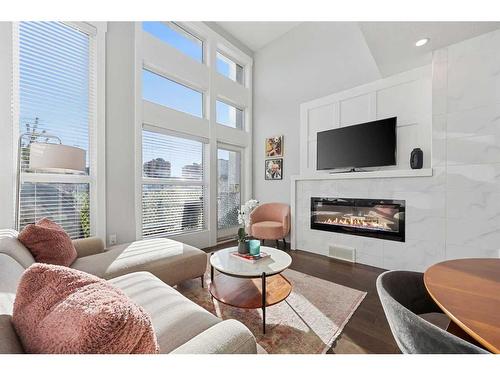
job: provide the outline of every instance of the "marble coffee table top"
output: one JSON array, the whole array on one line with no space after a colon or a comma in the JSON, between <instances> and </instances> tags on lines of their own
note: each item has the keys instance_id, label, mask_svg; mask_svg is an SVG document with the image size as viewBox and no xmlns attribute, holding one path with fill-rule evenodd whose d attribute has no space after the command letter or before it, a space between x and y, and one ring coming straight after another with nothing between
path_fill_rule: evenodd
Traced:
<instances>
[{"instance_id":1,"label":"marble coffee table top","mask_svg":"<svg viewBox=\"0 0 500 375\"><path fill-rule=\"evenodd\" d=\"M271 256L253 263L238 259L230 254L233 252L237 252L238 248L236 247L232 247L220 250L211 255L210 260L211 266L222 273L238 277L261 277L262 273L264 273L268 276L274 275L280 273L289 267L292 262L292 258L284 251L269 247L261 246L261 252L265 252Z\"/></svg>"}]
</instances>

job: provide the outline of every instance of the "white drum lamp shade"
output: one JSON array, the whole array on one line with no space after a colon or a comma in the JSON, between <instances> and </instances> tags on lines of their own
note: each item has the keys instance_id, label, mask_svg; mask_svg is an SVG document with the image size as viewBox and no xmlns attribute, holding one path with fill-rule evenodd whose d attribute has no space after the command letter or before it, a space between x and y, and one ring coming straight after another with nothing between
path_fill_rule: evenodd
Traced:
<instances>
[{"instance_id":1,"label":"white drum lamp shade","mask_svg":"<svg viewBox=\"0 0 500 375\"><path fill-rule=\"evenodd\" d=\"M59 144L43 143L32 143L30 146L30 150L29 169L33 171L55 173L84 173L86 170L86 153L83 149L76 147Z\"/></svg>"}]
</instances>

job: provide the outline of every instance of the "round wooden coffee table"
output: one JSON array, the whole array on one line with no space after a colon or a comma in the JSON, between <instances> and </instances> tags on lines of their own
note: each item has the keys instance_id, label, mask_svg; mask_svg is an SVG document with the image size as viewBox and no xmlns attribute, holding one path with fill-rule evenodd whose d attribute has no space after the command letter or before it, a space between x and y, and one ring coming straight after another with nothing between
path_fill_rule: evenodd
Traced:
<instances>
[{"instance_id":1,"label":"round wooden coffee table","mask_svg":"<svg viewBox=\"0 0 500 375\"><path fill-rule=\"evenodd\" d=\"M267 253L271 257L251 263L237 258L230 253L237 252L237 247L232 247L215 252L210 256L211 272L211 282L209 290L213 298L223 303L237 308L252 309L262 308L263 316L263 333L265 333L266 307L274 305L286 299L291 293L292 285L281 273L291 265L292 259L286 252L272 248L262 246L261 251ZM214 278L214 270L220 273Z\"/></svg>"}]
</instances>

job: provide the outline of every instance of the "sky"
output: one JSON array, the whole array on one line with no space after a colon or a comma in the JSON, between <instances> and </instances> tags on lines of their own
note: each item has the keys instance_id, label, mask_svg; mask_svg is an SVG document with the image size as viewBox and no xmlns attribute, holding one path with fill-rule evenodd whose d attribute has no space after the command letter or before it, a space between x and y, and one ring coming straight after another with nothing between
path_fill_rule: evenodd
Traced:
<instances>
[{"instance_id":1,"label":"sky","mask_svg":"<svg viewBox=\"0 0 500 375\"><path fill-rule=\"evenodd\" d=\"M73 28L58 22L21 22L19 31L20 87L20 132L26 131L26 123L34 124L35 118L39 119L39 128L61 138L63 144L89 149L89 116L91 112L89 108L89 39L87 35ZM143 98L150 101L199 117L203 117L203 95L199 92L148 71L143 70ZM143 29L154 36L178 49L196 61L203 63L203 50L201 42L195 38L186 36L182 31L161 22L143 22ZM194 163L201 163L200 152L172 152L168 154L159 147L144 147L143 154L144 162L159 157L172 162L172 176L181 175L182 166ZM216 110L218 123L234 126L231 120L235 118L234 114L235 108L221 102L217 102ZM226 60L217 58L217 69L219 73L228 76L230 67ZM183 149L192 151L198 147L190 140L181 140L179 144ZM174 138L170 137L170 145ZM144 139L149 137L145 134Z\"/></svg>"}]
</instances>

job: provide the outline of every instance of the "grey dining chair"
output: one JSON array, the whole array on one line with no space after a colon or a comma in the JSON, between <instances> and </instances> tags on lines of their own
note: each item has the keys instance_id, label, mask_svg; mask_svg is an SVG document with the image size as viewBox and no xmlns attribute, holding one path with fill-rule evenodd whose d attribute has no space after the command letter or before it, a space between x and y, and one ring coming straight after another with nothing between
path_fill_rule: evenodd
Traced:
<instances>
[{"instance_id":1,"label":"grey dining chair","mask_svg":"<svg viewBox=\"0 0 500 375\"><path fill-rule=\"evenodd\" d=\"M429 295L425 287L422 273L406 271L388 271L378 276L376 283L377 291L393 335L399 348L405 354L487 354L488 352L436 326L423 318L426 314L442 312Z\"/></svg>"}]
</instances>

